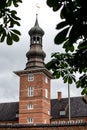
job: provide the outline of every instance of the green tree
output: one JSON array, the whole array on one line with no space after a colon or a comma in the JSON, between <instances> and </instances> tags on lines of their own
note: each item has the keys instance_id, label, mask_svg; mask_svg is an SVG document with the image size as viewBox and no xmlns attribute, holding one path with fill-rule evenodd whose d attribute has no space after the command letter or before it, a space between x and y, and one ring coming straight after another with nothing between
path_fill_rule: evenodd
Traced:
<instances>
[{"instance_id":1,"label":"green tree","mask_svg":"<svg viewBox=\"0 0 87 130\"><path fill-rule=\"evenodd\" d=\"M0 42L2 42L7 41L5 42L9 45L13 45L12 44L14 41L17 42L19 41L19 36L21 35L20 30L19 32L16 28L15 30L15 25L18 26L20 26L19 20L21 19L17 16L17 12L16 10L12 10L12 6L17 7L19 6L19 3L22 3L22 0L0 0Z\"/></svg>"},{"instance_id":2,"label":"green tree","mask_svg":"<svg viewBox=\"0 0 87 130\"><path fill-rule=\"evenodd\" d=\"M84 90L82 90L82 94L87 94L87 13L86 15L87 7L87 0L82 0L84 1L78 0L47 0L47 4L54 10L52 11L60 11L61 22L57 24L56 28L59 32L56 36L54 40L54 43L58 45L60 45L61 44L65 51L66 52L62 55L62 59L59 60L62 61L64 56L65 56L65 60L67 64L68 64L72 71L70 71L74 73L78 72L82 74L82 76L80 76L78 81L76 82L76 86L79 87L80 87ZM54 57L48 64L47 66L49 66L49 69L52 69L56 77L58 76L56 74L55 71L56 68L53 62L53 59L57 59L55 64L57 65L59 61L58 61L59 59L57 57L58 53L56 53ZM64 75L61 72L60 76ZM52 68L50 68L54 66L54 69ZM64 64L64 61L61 63ZM59 53L60 55L62 54L60 53ZM68 53L69 52L71 53Z\"/></svg>"},{"instance_id":3,"label":"green tree","mask_svg":"<svg viewBox=\"0 0 87 130\"><path fill-rule=\"evenodd\" d=\"M71 119L71 115L70 100L70 84L73 84L71 83L76 82L75 77L73 73L74 71L74 67L70 67L69 63L67 61L72 58L72 57L73 56L68 53L64 54L64 53L59 54L61 53L54 53L52 56L52 58L51 63L50 61L47 65L47 68L51 69L53 72L53 76L54 74L55 78L59 78L62 77L65 84L66 82L68 85L68 102L69 110L68 108L69 112L69 122Z\"/></svg>"}]
</instances>

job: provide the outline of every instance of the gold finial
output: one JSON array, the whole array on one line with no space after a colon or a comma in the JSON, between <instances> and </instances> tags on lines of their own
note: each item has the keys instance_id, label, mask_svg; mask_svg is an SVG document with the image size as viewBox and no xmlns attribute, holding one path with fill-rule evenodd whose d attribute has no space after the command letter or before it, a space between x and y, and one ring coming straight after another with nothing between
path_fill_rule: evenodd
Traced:
<instances>
[{"instance_id":1,"label":"gold finial","mask_svg":"<svg viewBox=\"0 0 87 130\"><path fill-rule=\"evenodd\" d=\"M38 14L40 8L39 3L36 3L36 14Z\"/></svg>"}]
</instances>

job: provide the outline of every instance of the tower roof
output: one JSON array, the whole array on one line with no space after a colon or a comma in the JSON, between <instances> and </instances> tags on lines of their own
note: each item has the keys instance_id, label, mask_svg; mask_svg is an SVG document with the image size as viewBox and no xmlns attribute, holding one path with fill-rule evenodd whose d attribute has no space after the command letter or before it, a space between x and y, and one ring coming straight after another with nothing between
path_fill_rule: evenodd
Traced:
<instances>
[{"instance_id":1,"label":"tower roof","mask_svg":"<svg viewBox=\"0 0 87 130\"><path fill-rule=\"evenodd\" d=\"M39 67L40 68L46 67L45 66L44 59L46 55L42 48L42 36L44 35L44 31L40 28L38 21L38 14L36 14L36 18L34 27L31 28L29 32L30 38L30 48L26 55L28 61L26 65L26 69L35 68Z\"/></svg>"},{"instance_id":2,"label":"tower roof","mask_svg":"<svg viewBox=\"0 0 87 130\"><path fill-rule=\"evenodd\" d=\"M34 27L33 26L30 30L29 33L30 37L32 35L40 34L39 35L43 36L44 34L43 28L42 30L40 27L38 21L38 14L36 14L36 19Z\"/></svg>"}]
</instances>

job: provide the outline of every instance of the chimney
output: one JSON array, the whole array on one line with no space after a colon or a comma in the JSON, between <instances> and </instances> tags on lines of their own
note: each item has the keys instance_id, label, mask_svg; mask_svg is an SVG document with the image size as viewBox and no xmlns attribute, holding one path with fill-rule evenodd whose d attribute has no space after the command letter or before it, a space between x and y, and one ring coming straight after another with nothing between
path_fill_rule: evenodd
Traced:
<instances>
[{"instance_id":1,"label":"chimney","mask_svg":"<svg viewBox=\"0 0 87 130\"><path fill-rule=\"evenodd\" d=\"M58 92L58 100L61 100L62 98L62 92Z\"/></svg>"}]
</instances>

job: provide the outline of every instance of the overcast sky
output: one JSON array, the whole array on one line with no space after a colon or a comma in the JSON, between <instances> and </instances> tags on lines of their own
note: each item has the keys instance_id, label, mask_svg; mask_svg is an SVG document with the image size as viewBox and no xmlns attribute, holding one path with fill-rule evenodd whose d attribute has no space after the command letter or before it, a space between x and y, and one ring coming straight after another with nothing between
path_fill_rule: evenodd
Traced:
<instances>
[{"instance_id":1,"label":"overcast sky","mask_svg":"<svg viewBox=\"0 0 87 130\"><path fill-rule=\"evenodd\" d=\"M56 52L58 51L62 52L63 50L61 46L58 46L54 44L54 38L57 33L57 31L55 28L58 22L60 22L59 12L53 12L46 4L46 0L23 0L23 2L19 7L17 10L19 15L21 19L21 27L19 27L20 31L21 31L22 35L20 38L20 39L19 43L15 43L11 46L9 46L5 43L1 43L0 46L0 102L7 102L18 101L19 99L19 77L14 74L13 71L21 70L25 70L24 69L27 61L26 56L27 51L29 50L30 40L28 33L28 32L34 25L36 17L36 14L37 10L35 5L38 3L40 7L40 8L38 11L38 19L40 27L45 31L45 34L43 38L43 50L44 50L46 54L45 63L46 63L50 60L51 54L52 52ZM67 97L67 84L63 84L63 81L59 79L60 80L52 80L51 85L51 98L57 98L57 92L59 91L63 92L62 97ZM80 90L74 87L75 85L73 84L70 89L71 89L71 96L80 96Z\"/></svg>"}]
</instances>

